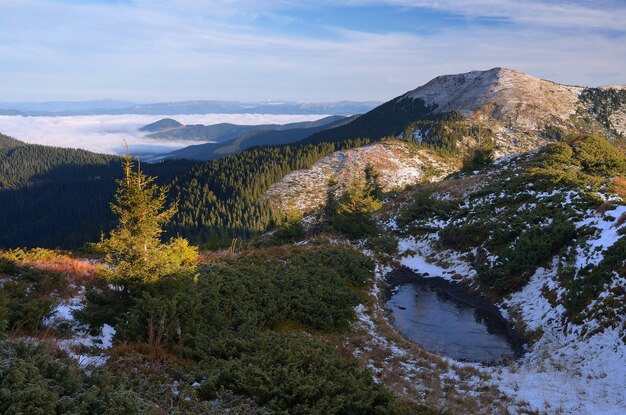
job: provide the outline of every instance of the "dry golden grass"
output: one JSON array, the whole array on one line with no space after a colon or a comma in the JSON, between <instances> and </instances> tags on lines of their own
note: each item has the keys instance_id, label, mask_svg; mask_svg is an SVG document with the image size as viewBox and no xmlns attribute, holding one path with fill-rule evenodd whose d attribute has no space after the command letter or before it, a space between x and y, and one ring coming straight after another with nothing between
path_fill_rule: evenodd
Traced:
<instances>
[{"instance_id":1,"label":"dry golden grass","mask_svg":"<svg viewBox=\"0 0 626 415\"><path fill-rule=\"evenodd\" d=\"M97 268L93 263L68 257L64 257L59 259L50 261L48 260L24 261L23 265L32 267L45 274L58 273L64 274L69 277L72 282L80 282L85 283L93 280L97 273Z\"/></svg>"},{"instance_id":2,"label":"dry golden grass","mask_svg":"<svg viewBox=\"0 0 626 415\"><path fill-rule=\"evenodd\" d=\"M180 356L175 355L162 347L151 345L147 343L137 343L133 344L121 343L107 351L110 366L136 368L148 364L155 366L164 366L162 367L175 366L181 368L193 369L195 363Z\"/></svg>"},{"instance_id":3,"label":"dry golden grass","mask_svg":"<svg viewBox=\"0 0 626 415\"><path fill-rule=\"evenodd\" d=\"M606 212L611 210L615 207L614 206L611 202L605 201L600 204L601 205L597 208L597 212L604 215Z\"/></svg>"},{"instance_id":4,"label":"dry golden grass","mask_svg":"<svg viewBox=\"0 0 626 415\"><path fill-rule=\"evenodd\" d=\"M227 259L235 259L239 257L238 253L225 249L218 250L206 251L199 252L198 258L199 264L206 264L220 262Z\"/></svg>"},{"instance_id":5,"label":"dry golden grass","mask_svg":"<svg viewBox=\"0 0 626 415\"><path fill-rule=\"evenodd\" d=\"M617 177L613 179L613 189L622 199L622 200L626 201L626 178L621 177Z\"/></svg>"}]
</instances>

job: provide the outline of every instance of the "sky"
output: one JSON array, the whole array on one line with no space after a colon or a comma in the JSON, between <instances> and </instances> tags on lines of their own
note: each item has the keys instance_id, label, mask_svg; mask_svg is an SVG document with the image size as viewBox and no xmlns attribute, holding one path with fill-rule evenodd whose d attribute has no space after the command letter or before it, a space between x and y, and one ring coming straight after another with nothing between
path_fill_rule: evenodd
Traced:
<instances>
[{"instance_id":1,"label":"sky","mask_svg":"<svg viewBox=\"0 0 626 415\"><path fill-rule=\"evenodd\" d=\"M0 101L84 100L106 98L145 102L156 102L204 99L247 101L284 100L303 102L350 100L385 101L425 83L437 75L507 67L561 83L591 86L626 83L626 0L306 0L0 0Z\"/></svg>"}]
</instances>

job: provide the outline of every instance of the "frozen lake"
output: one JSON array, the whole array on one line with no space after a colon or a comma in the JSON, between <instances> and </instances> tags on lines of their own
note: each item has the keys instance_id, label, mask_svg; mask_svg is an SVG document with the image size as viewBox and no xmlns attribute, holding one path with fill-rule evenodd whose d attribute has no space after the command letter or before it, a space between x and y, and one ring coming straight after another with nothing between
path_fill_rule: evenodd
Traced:
<instances>
[{"instance_id":1,"label":"frozen lake","mask_svg":"<svg viewBox=\"0 0 626 415\"><path fill-rule=\"evenodd\" d=\"M392 322L396 329L408 339L422 346L428 351L461 360L488 363L493 363L516 357L522 345L512 334L505 319L497 311L465 293L459 295L458 288L441 279L428 279L415 275L415 280L409 281L405 278L391 290L387 306L391 313Z\"/></svg>"}]
</instances>

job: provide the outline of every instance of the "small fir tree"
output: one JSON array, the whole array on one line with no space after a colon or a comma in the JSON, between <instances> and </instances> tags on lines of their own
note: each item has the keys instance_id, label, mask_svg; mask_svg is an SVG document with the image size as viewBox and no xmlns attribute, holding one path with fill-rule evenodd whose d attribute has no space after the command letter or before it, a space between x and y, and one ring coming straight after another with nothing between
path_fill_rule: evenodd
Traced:
<instances>
[{"instance_id":1,"label":"small fir tree","mask_svg":"<svg viewBox=\"0 0 626 415\"><path fill-rule=\"evenodd\" d=\"M381 201L373 193L373 189L361 178L356 178L350 183L346 192L342 198L338 208L338 213L344 215L352 215L360 219L363 219L378 210L382 205Z\"/></svg>"},{"instance_id":2,"label":"small fir tree","mask_svg":"<svg viewBox=\"0 0 626 415\"><path fill-rule=\"evenodd\" d=\"M341 197L338 202L333 202L333 206L327 206L327 218L330 225L337 230L347 235L352 238L361 238L373 235L377 233L377 227L375 222L372 218L372 214L382 207L382 202L375 195L378 185L374 185L375 181L370 170L369 183L361 177L355 178L348 186L345 193Z\"/></svg>"},{"instance_id":3,"label":"small fir tree","mask_svg":"<svg viewBox=\"0 0 626 415\"><path fill-rule=\"evenodd\" d=\"M379 200L383 200L383 190L380 184L380 174L374 169L373 165L369 164L365 167L364 174L365 172L365 190L367 194Z\"/></svg>"},{"instance_id":4,"label":"small fir tree","mask_svg":"<svg viewBox=\"0 0 626 415\"><path fill-rule=\"evenodd\" d=\"M154 177L146 176L141 171L139 162L135 173L132 157L127 153L123 160L124 170L124 178L117 180L118 187L115 196L115 202L111 204L112 211L119 219L118 225L111 233L108 239L102 240L100 244L106 254L105 261L110 268L109 276L113 281L126 285L131 282L153 282L164 276L173 274L185 267L194 266L197 258L197 249L189 245L185 238L175 238L163 244L161 240L163 227L177 211L175 203L166 206L167 193L170 188L156 185Z\"/></svg>"}]
</instances>

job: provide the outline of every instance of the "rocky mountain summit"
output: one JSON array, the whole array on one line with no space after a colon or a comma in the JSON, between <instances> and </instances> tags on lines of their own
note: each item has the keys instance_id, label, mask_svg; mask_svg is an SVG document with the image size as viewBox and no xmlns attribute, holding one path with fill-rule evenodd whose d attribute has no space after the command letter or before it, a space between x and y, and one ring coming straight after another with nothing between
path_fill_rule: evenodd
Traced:
<instances>
[{"instance_id":1,"label":"rocky mountain summit","mask_svg":"<svg viewBox=\"0 0 626 415\"><path fill-rule=\"evenodd\" d=\"M577 86L568 86L537 78L515 70L500 68L494 68L486 71L474 71L462 74L440 76L420 87L403 95L400 99L422 99L427 105L435 107L434 113L457 111L473 122L485 124L491 128L499 142L507 152L519 149L531 149L546 142L545 129L550 126L565 129L576 129L576 111L583 108L579 97L585 88Z\"/></svg>"},{"instance_id":2,"label":"rocky mountain summit","mask_svg":"<svg viewBox=\"0 0 626 415\"><path fill-rule=\"evenodd\" d=\"M626 134L626 86L616 86L593 88L563 85L534 77L512 69L495 68L488 70L441 76L378 107L346 125L330 129L314 135L306 141L314 142L367 137L376 142L368 146L336 153L319 161L309 169L293 172L270 188L265 197L277 206L308 210L322 205L328 191L328 180L333 174L338 180L337 192L341 192L343 184L362 174L367 164L378 166L384 189L401 188L434 178L459 168L463 158L472 153L473 149L490 147L495 158L518 154L538 149L550 142L562 140L568 133L593 133L613 140Z\"/></svg>"}]
</instances>

